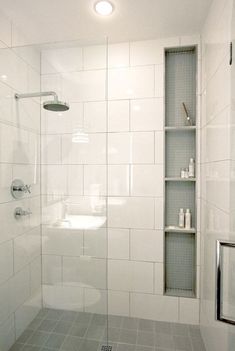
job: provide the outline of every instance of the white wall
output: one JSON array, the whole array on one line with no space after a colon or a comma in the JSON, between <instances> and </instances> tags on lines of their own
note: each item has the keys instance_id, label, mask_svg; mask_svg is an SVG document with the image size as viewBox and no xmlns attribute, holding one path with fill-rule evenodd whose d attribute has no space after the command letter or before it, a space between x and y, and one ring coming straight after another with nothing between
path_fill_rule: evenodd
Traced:
<instances>
[{"instance_id":1,"label":"white wall","mask_svg":"<svg viewBox=\"0 0 235 351\"><path fill-rule=\"evenodd\" d=\"M13 95L17 92L26 92L40 90L40 55L32 49L21 48L16 50L11 48L13 32L17 33L15 29L7 18L0 14L0 136L0 216L1 220L0 241L0 350L7 351L39 311L41 304L41 265L40 216L40 174L39 169L40 159L40 106L37 100L16 101ZM27 184L32 184L32 193L21 200L13 200L10 191L11 181L16 178L20 178ZM17 206L21 206L25 209L31 208L32 215L17 221L14 217L14 211Z\"/></svg>"},{"instance_id":2,"label":"white wall","mask_svg":"<svg viewBox=\"0 0 235 351\"><path fill-rule=\"evenodd\" d=\"M184 37L140 42L122 43L108 46L108 81L106 81L106 45L45 50L42 54L42 86L44 90L56 90L62 99L67 100L71 106L71 110L61 115L50 113L43 113L42 160L42 191L44 195L43 215L43 235L44 305L50 306L105 313L107 301L107 281L108 283L108 313L151 319L197 324L199 320L199 300L163 296L163 145L164 93L164 47L198 44L200 37ZM83 214L102 221L103 217L108 217L107 227L87 231L81 224ZM81 128L89 143L75 143ZM108 104L106 104L106 87L108 87ZM198 267L201 260L198 256Z\"/></svg>"},{"instance_id":3,"label":"white wall","mask_svg":"<svg viewBox=\"0 0 235 351\"><path fill-rule=\"evenodd\" d=\"M201 255L202 259L201 292L201 328L207 351L234 350L234 330L223 323L215 321L215 239L229 239L234 241L235 237L232 222L234 192L231 181L233 164L231 160L233 159L232 149L233 145L231 105L231 71L233 67L229 66L229 45L231 38L231 23L233 0L220 1L214 0L211 7L203 32L202 41L202 64L203 68L202 75L202 123L201 158L202 162L201 169L201 222L202 238Z\"/></svg>"}]
</instances>

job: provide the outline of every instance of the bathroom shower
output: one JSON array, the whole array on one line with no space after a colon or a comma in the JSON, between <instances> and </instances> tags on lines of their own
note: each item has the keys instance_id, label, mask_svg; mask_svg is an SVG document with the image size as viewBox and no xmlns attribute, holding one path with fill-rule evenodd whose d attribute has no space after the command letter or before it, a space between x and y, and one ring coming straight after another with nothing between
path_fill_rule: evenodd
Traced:
<instances>
[{"instance_id":1,"label":"bathroom shower","mask_svg":"<svg viewBox=\"0 0 235 351\"><path fill-rule=\"evenodd\" d=\"M58 99L58 95L54 92L53 91L50 91L46 92L41 92L31 93L19 94L15 94L15 97L18 101L18 99L27 98L40 97L49 96L53 96L54 98L54 100L45 101L43 104L43 108L49 111L58 112L63 112L69 110L69 104L65 102L63 102Z\"/></svg>"}]
</instances>

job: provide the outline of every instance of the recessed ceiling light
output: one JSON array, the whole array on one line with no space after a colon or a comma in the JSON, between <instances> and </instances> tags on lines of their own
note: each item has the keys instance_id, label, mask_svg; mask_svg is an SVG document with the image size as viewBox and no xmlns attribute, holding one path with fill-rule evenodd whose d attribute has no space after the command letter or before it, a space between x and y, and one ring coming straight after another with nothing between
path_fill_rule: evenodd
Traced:
<instances>
[{"instance_id":1,"label":"recessed ceiling light","mask_svg":"<svg viewBox=\"0 0 235 351\"><path fill-rule=\"evenodd\" d=\"M95 5L95 10L99 15L106 16L110 15L113 11L114 9L113 4L108 1L98 1Z\"/></svg>"}]
</instances>

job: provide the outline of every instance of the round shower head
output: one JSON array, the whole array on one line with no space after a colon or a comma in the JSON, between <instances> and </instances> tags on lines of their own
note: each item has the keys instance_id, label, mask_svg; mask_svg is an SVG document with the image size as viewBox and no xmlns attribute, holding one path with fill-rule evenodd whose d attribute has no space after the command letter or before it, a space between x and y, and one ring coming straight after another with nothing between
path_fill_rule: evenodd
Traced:
<instances>
[{"instance_id":1,"label":"round shower head","mask_svg":"<svg viewBox=\"0 0 235 351\"><path fill-rule=\"evenodd\" d=\"M43 108L50 111L57 112L63 112L69 110L69 104L65 103L67 102L62 102L55 99L54 101L47 101L43 103Z\"/></svg>"}]
</instances>

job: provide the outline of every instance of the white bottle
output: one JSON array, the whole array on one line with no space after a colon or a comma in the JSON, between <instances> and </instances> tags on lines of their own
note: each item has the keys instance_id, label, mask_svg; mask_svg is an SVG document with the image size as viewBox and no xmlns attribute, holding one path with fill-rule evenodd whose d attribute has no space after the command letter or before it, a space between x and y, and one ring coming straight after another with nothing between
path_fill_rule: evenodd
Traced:
<instances>
[{"instance_id":1,"label":"white bottle","mask_svg":"<svg viewBox=\"0 0 235 351\"><path fill-rule=\"evenodd\" d=\"M185 229L191 229L191 214L190 209L186 209L185 218Z\"/></svg>"},{"instance_id":2,"label":"white bottle","mask_svg":"<svg viewBox=\"0 0 235 351\"><path fill-rule=\"evenodd\" d=\"M180 228L184 228L185 222L185 216L183 208L180 208L179 215L179 226Z\"/></svg>"},{"instance_id":3,"label":"white bottle","mask_svg":"<svg viewBox=\"0 0 235 351\"><path fill-rule=\"evenodd\" d=\"M195 176L195 168L194 159L192 158L190 158L189 167L189 178L194 178Z\"/></svg>"}]
</instances>

